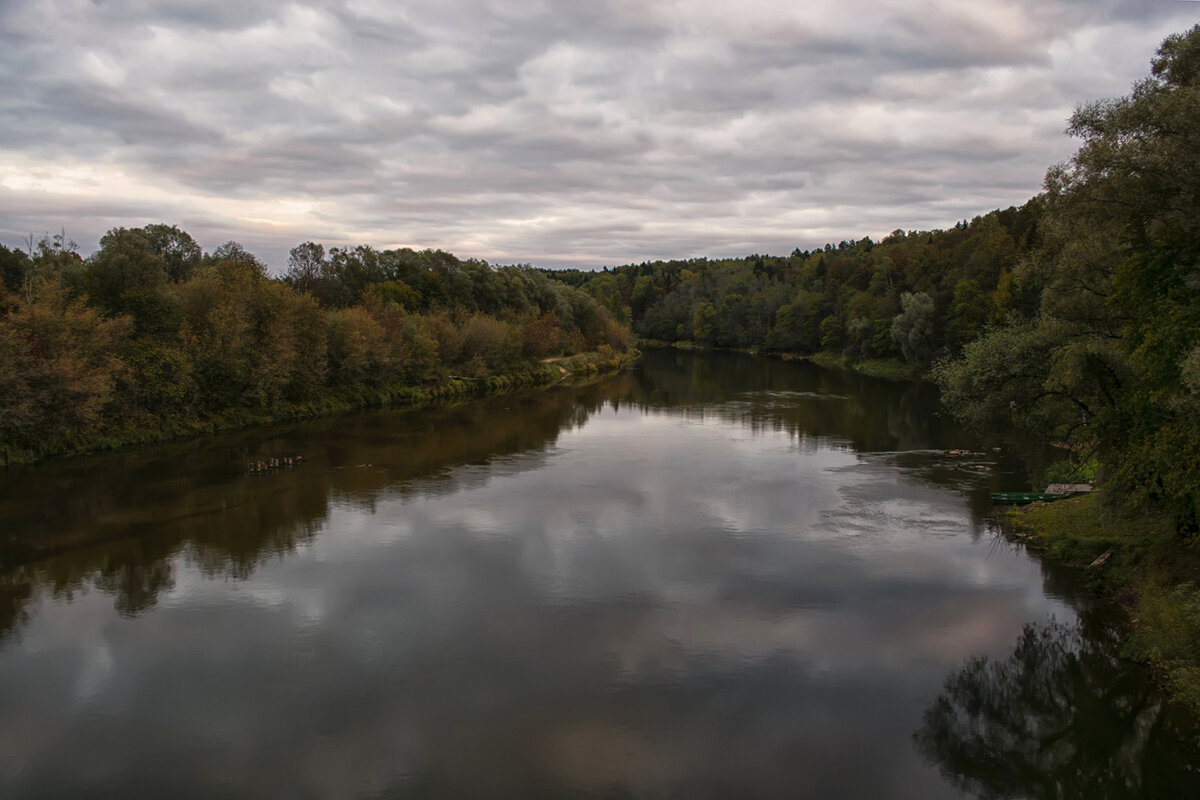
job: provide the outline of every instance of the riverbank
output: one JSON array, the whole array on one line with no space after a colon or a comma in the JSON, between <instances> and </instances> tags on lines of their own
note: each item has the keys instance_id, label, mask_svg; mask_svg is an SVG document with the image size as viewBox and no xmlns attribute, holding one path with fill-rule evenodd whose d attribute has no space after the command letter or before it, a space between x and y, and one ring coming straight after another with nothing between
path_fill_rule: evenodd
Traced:
<instances>
[{"instance_id":1,"label":"riverbank","mask_svg":"<svg viewBox=\"0 0 1200 800\"><path fill-rule=\"evenodd\" d=\"M1149 664L1174 699L1200 711L1200 542L1180 539L1168 519L1151 513L1128 516L1105 506L1099 493L1050 503L1041 503L1003 514L1002 525L1009 535L1034 547L1057 561L1085 570L1089 587L1098 594L1112 598L1129 609L1132 624L1122 655Z\"/></svg>"},{"instance_id":2,"label":"riverbank","mask_svg":"<svg viewBox=\"0 0 1200 800\"><path fill-rule=\"evenodd\" d=\"M772 351L768 352L753 348L716 348L689 341L670 342L643 338L639 340L640 347L671 348L690 351L712 351L745 353L751 355L784 360L797 360L808 361L825 368L853 372L871 377L909 381L926 379L925 371L895 359L867 359L855 361L842 354L831 351L822 351L812 354L804 354Z\"/></svg>"},{"instance_id":3,"label":"riverbank","mask_svg":"<svg viewBox=\"0 0 1200 800\"><path fill-rule=\"evenodd\" d=\"M811 361L825 368L846 370L872 377L909 381L926 379L924 371L896 359L867 359L854 361L843 355L828 351L822 351L807 357Z\"/></svg>"},{"instance_id":4,"label":"riverbank","mask_svg":"<svg viewBox=\"0 0 1200 800\"><path fill-rule=\"evenodd\" d=\"M210 435L225 431L340 414L371 408L394 407L416 407L446 400L463 399L503 393L523 388L550 386L572 378L595 376L617 371L635 362L641 353L636 350L620 352L605 347L600 350L545 360L522 369L476 377L452 376L419 384L396 384L328 392L304 401L283 403L266 408L238 408L181 419L145 418L140 424L105 430L98 430L55 448L37 452L0 449L0 468L34 463L50 458L114 450L122 447L156 443Z\"/></svg>"}]
</instances>

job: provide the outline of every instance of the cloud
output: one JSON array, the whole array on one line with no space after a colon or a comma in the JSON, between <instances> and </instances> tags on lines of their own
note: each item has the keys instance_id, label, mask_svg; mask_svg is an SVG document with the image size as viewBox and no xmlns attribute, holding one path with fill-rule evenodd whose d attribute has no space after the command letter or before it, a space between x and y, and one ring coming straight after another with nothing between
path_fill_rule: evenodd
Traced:
<instances>
[{"instance_id":1,"label":"cloud","mask_svg":"<svg viewBox=\"0 0 1200 800\"><path fill-rule=\"evenodd\" d=\"M190 0L163 3L14 0L0 8L0 165L0 240L13 245L25 232L64 227L88 249L111 224L180 223L208 247L237 237L279 269L289 248L301 240L445 248L464 256L552 265L599 266L651 258L777 252L902 228L940 227L991 208L1022 202L1038 190L1046 167L1073 152L1062 129L1077 102L1124 93L1143 74L1162 36L1194 24L1196 7L1183 2L997 0L751 2L736 9L714 0L686 0L668 5L615 0L584 4L536 0L453 0L432 5L377 1L248 3L228 8Z\"/></svg>"}]
</instances>

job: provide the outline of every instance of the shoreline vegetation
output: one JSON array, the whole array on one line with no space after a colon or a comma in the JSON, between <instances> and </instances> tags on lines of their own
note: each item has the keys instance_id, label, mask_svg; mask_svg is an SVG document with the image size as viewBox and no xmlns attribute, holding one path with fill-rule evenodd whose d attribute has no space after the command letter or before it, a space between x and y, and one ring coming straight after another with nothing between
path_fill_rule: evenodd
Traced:
<instances>
[{"instance_id":1,"label":"shoreline vegetation","mask_svg":"<svg viewBox=\"0 0 1200 800\"><path fill-rule=\"evenodd\" d=\"M1200 711L1200 549L1195 542L1180 541L1169 517L1161 514L1142 514L1134 518L1104 503L1099 495L1089 494L1049 503L1039 503L996 514L1004 535L1061 564L1081 570L1090 592L1112 600L1126 609L1129 623L1122 656L1148 665L1170 696L1195 711Z\"/></svg>"},{"instance_id":2,"label":"shoreline vegetation","mask_svg":"<svg viewBox=\"0 0 1200 800\"><path fill-rule=\"evenodd\" d=\"M64 236L47 238L27 251L0 250L0 465L31 463L45 458L380 405L401 404L554 382L569 374L614 368L634 358L633 335L588 295L524 266L496 267L439 251L377 250L364 246L329 251L311 241L293 248L286 276L269 278L263 265L234 241L205 254L188 234L174 226L158 224L137 228L114 228L100 240L100 249L85 260Z\"/></svg>"},{"instance_id":3,"label":"shoreline vegetation","mask_svg":"<svg viewBox=\"0 0 1200 800\"><path fill-rule=\"evenodd\" d=\"M45 458L69 457L144 445L208 436L228 431L338 415L379 408L417 408L446 402L463 401L532 388L548 388L558 384L612 374L633 364L641 354L636 349L621 352L605 349L556 358L515 371L496 373L481 377L452 376L418 385L401 384L330 393L317 400L281 404L268 409L234 409L200 418L170 420L159 427L113 432L102 438L83 440L78 448L55 453ZM35 460L0 461L0 468L30 465Z\"/></svg>"},{"instance_id":4,"label":"shoreline vegetation","mask_svg":"<svg viewBox=\"0 0 1200 800\"><path fill-rule=\"evenodd\" d=\"M813 353L795 353L783 351L773 351L765 352L757 348L717 347L692 341L667 341L641 338L637 341L641 347L704 351L739 352L761 357L774 358L786 361L796 360L808 361L827 369L854 372L866 376L898 381L928 381L929 377L925 371L896 359L881 358L854 360L845 354L836 351L824 350Z\"/></svg>"}]
</instances>

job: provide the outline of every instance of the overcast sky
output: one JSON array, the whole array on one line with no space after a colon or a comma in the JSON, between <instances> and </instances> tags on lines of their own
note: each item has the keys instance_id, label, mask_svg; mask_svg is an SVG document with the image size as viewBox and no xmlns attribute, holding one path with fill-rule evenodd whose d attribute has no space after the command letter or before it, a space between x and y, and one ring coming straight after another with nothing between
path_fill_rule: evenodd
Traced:
<instances>
[{"instance_id":1,"label":"overcast sky","mask_svg":"<svg viewBox=\"0 0 1200 800\"><path fill-rule=\"evenodd\" d=\"M302 241L439 248L500 263L594 267L656 258L774 253L904 229L940 228L999 206L1018 205L1039 190L1046 167L1069 156L1077 145L1062 132L1077 102L1128 93L1165 35L1187 29L1200 18L1200 3L1183 0L598 0L307 0L300 2L172 0L0 0L0 241L14 247L25 234L64 230L87 254L105 229L159 222L179 224L208 249L235 238L280 271L290 248Z\"/></svg>"}]
</instances>

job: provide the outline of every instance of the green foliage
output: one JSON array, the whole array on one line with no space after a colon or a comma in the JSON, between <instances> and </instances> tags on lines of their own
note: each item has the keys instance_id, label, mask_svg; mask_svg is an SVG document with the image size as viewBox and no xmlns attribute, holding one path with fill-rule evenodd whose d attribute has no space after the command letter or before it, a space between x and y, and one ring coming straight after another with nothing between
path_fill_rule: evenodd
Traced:
<instances>
[{"instance_id":1,"label":"green foliage","mask_svg":"<svg viewBox=\"0 0 1200 800\"><path fill-rule=\"evenodd\" d=\"M667 342L691 341L705 346L762 350L807 355L823 350L840 350L852 360L893 358L905 353L915 367L924 367L935 355L956 352L991 320L1008 314L1027 298L1014 289L1014 270L1038 243L1045 202L1037 197L1021 207L995 211L946 231L896 231L877 244L871 240L847 241L809 252L798 250L785 257L754 255L739 259L673 261L633 264L590 274L572 270L550 273L559 282L586 290L617 317L628 316L635 332L645 339ZM909 310L893 338L896 317L905 315L900 298L905 294L930 299Z\"/></svg>"},{"instance_id":2,"label":"green foliage","mask_svg":"<svg viewBox=\"0 0 1200 800\"><path fill-rule=\"evenodd\" d=\"M788 352L811 353L820 349L822 336L821 324L824 319L828 319L824 312L826 304L821 294L802 290L787 304L779 307L775 315L775 324L766 341L767 349ZM753 345L754 341L746 341L741 346Z\"/></svg>"},{"instance_id":3,"label":"green foliage","mask_svg":"<svg viewBox=\"0 0 1200 800\"><path fill-rule=\"evenodd\" d=\"M485 375L487 371L501 369L511 364L519 354L520 344L514 333L505 322L480 314L473 314L461 324L463 358L473 364L483 364L483 369L475 369Z\"/></svg>"},{"instance_id":4,"label":"green foliage","mask_svg":"<svg viewBox=\"0 0 1200 800\"><path fill-rule=\"evenodd\" d=\"M1065 388L1050 382L1050 374L1062 334L1061 327L1038 321L1021 321L1005 326L992 328L966 346L961 359L942 361L935 365L931 375L941 388L943 403L973 429L986 437L1001 438L1005 431L1018 430L1045 442L1066 436L1071 427L1070 422L1080 418L1087 408Z\"/></svg>"},{"instance_id":5,"label":"green foliage","mask_svg":"<svg viewBox=\"0 0 1200 800\"><path fill-rule=\"evenodd\" d=\"M21 293L25 289L26 279L32 268L31 260L27 254L17 249L11 250L0 244L0 285L9 292L15 294Z\"/></svg>"},{"instance_id":6,"label":"green foliage","mask_svg":"<svg viewBox=\"0 0 1200 800\"><path fill-rule=\"evenodd\" d=\"M173 282L180 282L190 277L201 261L202 255L201 249L191 236L177 227L163 224L146 225L143 229L150 250L162 259L167 279Z\"/></svg>"},{"instance_id":7,"label":"green foliage","mask_svg":"<svg viewBox=\"0 0 1200 800\"><path fill-rule=\"evenodd\" d=\"M100 250L90 259L84 275L84 288L92 302L106 311L112 312L118 310L125 293L134 290L152 290L166 281L166 273L162 259L153 252L148 238L142 229L116 228L105 234L100 241Z\"/></svg>"},{"instance_id":8,"label":"green foliage","mask_svg":"<svg viewBox=\"0 0 1200 800\"><path fill-rule=\"evenodd\" d=\"M1175 522L1168 512L1131 513L1104 502L1095 493L1036 507L1024 513L1014 512L1006 519L1006 527L1046 548L1056 558L1085 567L1103 554L1112 553L1102 564L1087 571L1088 579L1103 592L1127 598L1132 605L1136 622L1124 655L1151 663L1178 699L1200 709L1200 590L1200 553L1194 545L1180 541L1175 530Z\"/></svg>"},{"instance_id":9,"label":"green foliage","mask_svg":"<svg viewBox=\"0 0 1200 800\"><path fill-rule=\"evenodd\" d=\"M299 292L317 293L322 281L328 277L329 264L325 257L325 249L322 245L309 241L296 246L290 251L285 279Z\"/></svg>"},{"instance_id":10,"label":"green foliage","mask_svg":"<svg viewBox=\"0 0 1200 800\"><path fill-rule=\"evenodd\" d=\"M841 319L835 315L831 315L824 318L820 323L821 349L831 351L840 351L844 342L844 327Z\"/></svg>"},{"instance_id":11,"label":"green foliage","mask_svg":"<svg viewBox=\"0 0 1200 800\"><path fill-rule=\"evenodd\" d=\"M125 366L117 354L131 330L128 318L105 319L67 291L57 280L52 279L41 284L32 302L22 302L0 318L0 408L0 460L7 462L25 460L70 447L104 425L118 382L124 378Z\"/></svg>"},{"instance_id":12,"label":"green foliage","mask_svg":"<svg viewBox=\"0 0 1200 800\"><path fill-rule=\"evenodd\" d=\"M934 304L932 298L923 292L914 294L906 292L901 297L902 312L893 319L891 329L892 338L900 348L907 363L914 364L928 364L932 349L934 338Z\"/></svg>"},{"instance_id":13,"label":"green foliage","mask_svg":"<svg viewBox=\"0 0 1200 800\"><path fill-rule=\"evenodd\" d=\"M1151 663L1162 674L1176 697L1193 708L1200 709L1200 591L1190 582L1169 588L1161 586L1144 587L1139 596L1138 609L1142 625L1132 639L1127 651L1129 655Z\"/></svg>"},{"instance_id":14,"label":"green foliage","mask_svg":"<svg viewBox=\"0 0 1200 800\"><path fill-rule=\"evenodd\" d=\"M1073 159L1048 171L1041 244L1014 268L1010 282L994 292L997 311L1010 327L993 330L965 348L959 365L944 365L937 373L952 411L978 428L1020 427L1044 436L1068 439L1095 450L1104 477L1124 503L1167 511L1182 536L1200 533L1200 468L1194 455L1200 447L1200 402L1193 379L1200 337L1200 181L1200 109L1200 26L1164 41L1146 79L1127 97L1083 105L1072 118L1070 132L1084 141ZM1006 421L996 405L1002 396L1014 399L1019 409ZM1020 298L1039 297L1035 307Z\"/></svg>"},{"instance_id":15,"label":"green foliage","mask_svg":"<svg viewBox=\"0 0 1200 800\"><path fill-rule=\"evenodd\" d=\"M697 341L705 343L715 342L717 331L716 323L717 313L716 308L712 302L702 302L697 306L692 319L692 327L693 335Z\"/></svg>"},{"instance_id":16,"label":"green foliage","mask_svg":"<svg viewBox=\"0 0 1200 800\"><path fill-rule=\"evenodd\" d=\"M386 343L382 326L363 308L356 307L334 311L330 316L328 354L331 378L339 385L376 384L386 364Z\"/></svg>"},{"instance_id":17,"label":"green foliage","mask_svg":"<svg viewBox=\"0 0 1200 800\"><path fill-rule=\"evenodd\" d=\"M543 359L586 350L608 352L615 360L632 349L632 334L590 296L524 267L493 268L481 261L461 261L442 251L379 251L363 246L329 251L311 241L294 248L287 277L271 280L262 263L237 242L227 242L205 256L188 234L171 225L150 225L143 228L115 228L102 238L100 249L84 263L64 236L42 239L33 255L0 250L5 282L0 301L0 462L28 461L50 454L276 417L433 396L440 381L455 373L490 381L497 373L562 375L535 365Z\"/></svg>"},{"instance_id":18,"label":"green foliage","mask_svg":"<svg viewBox=\"0 0 1200 800\"><path fill-rule=\"evenodd\" d=\"M964 278L955 283L951 308L946 320L944 341L947 348L952 352L960 352L963 345L980 334L990 314L984 296L977 281ZM1000 292L998 276L996 292Z\"/></svg>"},{"instance_id":19,"label":"green foliage","mask_svg":"<svg viewBox=\"0 0 1200 800\"><path fill-rule=\"evenodd\" d=\"M129 369L126 401L132 413L145 412L157 417L187 413L197 393L193 374L193 364L190 355L176 344L163 343L152 337L139 337L131 342L123 354Z\"/></svg>"},{"instance_id":20,"label":"green foliage","mask_svg":"<svg viewBox=\"0 0 1200 800\"><path fill-rule=\"evenodd\" d=\"M228 262L235 265L252 269L264 276L268 273L266 265L250 252L239 242L231 240L217 247L204 258L205 262L211 265L223 262Z\"/></svg>"},{"instance_id":21,"label":"green foliage","mask_svg":"<svg viewBox=\"0 0 1200 800\"><path fill-rule=\"evenodd\" d=\"M1081 459L1074 456L1077 455L1073 453L1047 466L1043 481L1048 484L1059 483L1073 484L1092 483L1096 480L1099 474L1099 461L1093 457Z\"/></svg>"}]
</instances>

